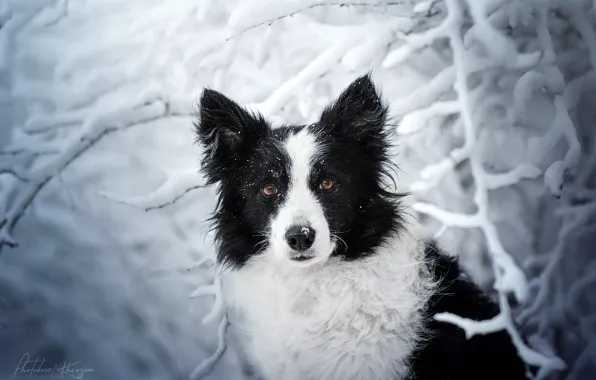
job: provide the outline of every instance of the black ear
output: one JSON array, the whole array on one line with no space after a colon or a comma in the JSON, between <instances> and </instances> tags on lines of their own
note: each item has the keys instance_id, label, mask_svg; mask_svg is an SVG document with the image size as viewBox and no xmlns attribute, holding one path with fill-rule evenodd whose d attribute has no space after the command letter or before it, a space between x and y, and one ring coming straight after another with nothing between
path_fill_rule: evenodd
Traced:
<instances>
[{"instance_id":1,"label":"black ear","mask_svg":"<svg viewBox=\"0 0 596 380\"><path fill-rule=\"evenodd\" d=\"M382 101L369 74L367 74L357 79L348 86L333 103L328 106L323 112L321 118L321 123L324 128L328 128L334 130L340 134L349 134L356 137L369 136L373 136L376 134L383 134L385 123L387 118L388 108Z\"/></svg>"},{"instance_id":2,"label":"black ear","mask_svg":"<svg viewBox=\"0 0 596 380\"><path fill-rule=\"evenodd\" d=\"M209 183L214 183L222 180L224 175L245 160L251 150L260 139L267 136L270 129L263 117L259 114L249 112L229 98L218 92L210 89L205 89L199 102L198 118L194 123L197 140L204 148L202 167L207 177Z\"/></svg>"}]
</instances>

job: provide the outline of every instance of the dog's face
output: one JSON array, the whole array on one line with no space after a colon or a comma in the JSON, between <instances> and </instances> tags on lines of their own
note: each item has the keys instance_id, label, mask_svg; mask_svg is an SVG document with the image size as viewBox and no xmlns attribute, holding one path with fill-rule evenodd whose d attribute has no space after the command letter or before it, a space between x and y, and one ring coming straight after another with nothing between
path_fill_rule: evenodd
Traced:
<instances>
[{"instance_id":1,"label":"dog's face","mask_svg":"<svg viewBox=\"0 0 596 380\"><path fill-rule=\"evenodd\" d=\"M257 255L267 255L295 266L304 267L324 262L333 254L349 260L368 255L392 233L397 231L401 225L397 195L385 189L390 161L388 157L389 143L385 127L387 110L369 77L365 75L352 83L335 102L326 108L318 123L306 126L285 126L273 129L260 115L251 113L216 91L205 90L200 101L199 120L195 123L198 140L204 147L202 168L209 182L218 184L219 199L214 217L216 236L219 246L218 258L221 263L240 268Z\"/></svg>"}]
</instances>

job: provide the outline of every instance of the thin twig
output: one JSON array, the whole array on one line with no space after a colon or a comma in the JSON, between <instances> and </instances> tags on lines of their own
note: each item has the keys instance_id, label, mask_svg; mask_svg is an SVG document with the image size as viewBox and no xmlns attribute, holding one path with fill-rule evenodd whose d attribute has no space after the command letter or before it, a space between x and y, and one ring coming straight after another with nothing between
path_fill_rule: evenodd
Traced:
<instances>
[{"instance_id":1,"label":"thin twig","mask_svg":"<svg viewBox=\"0 0 596 380\"><path fill-rule=\"evenodd\" d=\"M198 189L202 189L206 187L205 185L196 185L198 186L194 186L187 189L181 194L177 196L173 199L171 201L158 205L150 207L145 208L145 211L150 211L156 209L160 209L173 204L177 202L178 200L182 198L188 193L194 190Z\"/></svg>"},{"instance_id":2,"label":"thin twig","mask_svg":"<svg viewBox=\"0 0 596 380\"><path fill-rule=\"evenodd\" d=\"M386 8L390 6L394 6L408 4L405 2L394 1L391 2L375 4L367 3L351 3L335 2L319 3L307 6L290 13L261 22L244 29L237 33L227 38L226 41L229 41L253 29L266 25L270 25L282 19L290 17L308 10L323 7L365 7L373 9L382 7ZM433 17L441 12L434 10L434 4L429 10L429 11L422 15L414 15L410 14L396 15L392 14L393 17L406 18L426 18Z\"/></svg>"}]
</instances>

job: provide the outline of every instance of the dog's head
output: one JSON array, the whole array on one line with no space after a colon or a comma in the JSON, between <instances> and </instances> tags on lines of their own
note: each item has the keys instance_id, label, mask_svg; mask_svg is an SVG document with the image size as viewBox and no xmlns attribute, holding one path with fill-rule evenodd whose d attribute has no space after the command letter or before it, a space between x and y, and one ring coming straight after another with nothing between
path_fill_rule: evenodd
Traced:
<instances>
[{"instance_id":1,"label":"dog's head","mask_svg":"<svg viewBox=\"0 0 596 380\"><path fill-rule=\"evenodd\" d=\"M387 110L368 74L357 79L331 104L324 110L318 122L307 126L284 126L273 129L262 116L248 111L220 93L206 88L200 100L198 119L195 124L197 139L203 147L202 169L209 183L218 185L218 203L213 219L219 249L218 256L220 263L239 268L256 256L269 255L271 259L285 261L295 266L304 267L323 262L333 255L350 260L368 255L392 233L399 230L402 221L399 210L399 194L387 191L387 179L391 180L389 152L390 146L386 124Z\"/></svg>"}]
</instances>

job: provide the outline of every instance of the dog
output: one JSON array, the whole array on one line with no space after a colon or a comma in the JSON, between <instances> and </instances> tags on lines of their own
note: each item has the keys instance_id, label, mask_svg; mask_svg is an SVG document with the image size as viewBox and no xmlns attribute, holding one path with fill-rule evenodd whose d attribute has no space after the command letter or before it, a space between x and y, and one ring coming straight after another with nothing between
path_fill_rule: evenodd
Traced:
<instances>
[{"instance_id":1,"label":"dog","mask_svg":"<svg viewBox=\"0 0 596 380\"><path fill-rule=\"evenodd\" d=\"M459 326L432 319L436 313L447 312L474 320L488 319L497 315L500 309L469 278L455 259L441 251L435 242L426 238L402 205L404 194L395 191L391 133L388 123L388 107L368 74L355 80L324 110L316 124L273 127L261 114L250 111L217 91L205 89L201 95L194 130L198 143L202 146L201 169L209 185L217 185L217 202L212 219L217 251L217 264L222 270L222 286L231 326L256 374L266 380L369 380L526 379L526 368L508 334L504 331L467 338Z\"/></svg>"}]
</instances>

